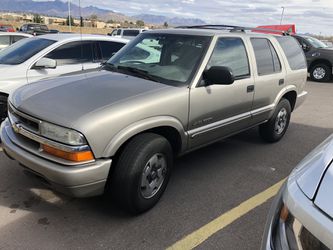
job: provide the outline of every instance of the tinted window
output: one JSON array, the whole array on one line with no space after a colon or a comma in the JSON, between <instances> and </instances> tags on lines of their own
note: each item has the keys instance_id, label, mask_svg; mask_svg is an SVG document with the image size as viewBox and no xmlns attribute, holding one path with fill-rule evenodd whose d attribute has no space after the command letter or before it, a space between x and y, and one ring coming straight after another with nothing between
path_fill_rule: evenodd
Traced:
<instances>
[{"instance_id":1,"label":"tinted window","mask_svg":"<svg viewBox=\"0 0 333 250\"><path fill-rule=\"evenodd\" d=\"M306 59L302 50L295 39L291 37L277 37L277 39L281 46L286 56L291 69L294 70L303 69L307 68L307 64Z\"/></svg>"},{"instance_id":2,"label":"tinted window","mask_svg":"<svg viewBox=\"0 0 333 250\"><path fill-rule=\"evenodd\" d=\"M12 43L14 43L24 38L27 38L23 36L12 36Z\"/></svg>"},{"instance_id":3,"label":"tinted window","mask_svg":"<svg viewBox=\"0 0 333 250\"><path fill-rule=\"evenodd\" d=\"M36 54L47 47L54 43L55 43L55 41L41 38L32 38L28 39L24 39L16 43L11 46L0 52L0 64L5 64L14 65L22 63L29 59Z\"/></svg>"},{"instance_id":4,"label":"tinted window","mask_svg":"<svg viewBox=\"0 0 333 250\"><path fill-rule=\"evenodd\" d=\"M137 36L139 34L139 30L124 30L123 32L123 36Z\"/></svg>"},{"instance_id":5,"label":"tinted window","mask_svg":"<svg viewBox=\"0 0 333 250\"><path fill-rule=\"evenodd\" d=\"M56 60L57 61L57 65L64 65L81 63L88 62L92 62L93 60L92 49L92 42L73 42L66 44L59 47L51 52L47 55L45 57Z\"/></svg>"},{"instance_id":6,"label":"tinted window","mask_svg":"<svg viewBox=\"0 0 333 250\"><path fill-rule=\"evenodd\" d=\"M257 65L258 75L264 75L276 73L281 71L281 64L279 60L278 56L274 48L271 43L268 39L260 38L252 38L251 41L255 53L256 61Z\"/></svg>"},{"instance_id":7,"label":"tinted window","mask_svg":"<svg viewBox=\"0 0 333 250\"><path fill-rule=\"evenodd\" d=\"M6 35L2 36L0 36L0 45L9 45L10 43L10 37Z\"/></svg>"},{"instance_id":8,"label":"tinted window","mask_svg":"<svg viewBox=\"0 0 333 250\"><path fill-rule=\"evenodd\" d=\"M125 44L122 43L114 42L101 41L99 42L102 54L102 57L103 61L110 59L114 53L118 52Z\"/></svg>"},{"instance_id":9,"label":"tinted window","mask_svg":"<svg viewBox=\"0 0 333 250\"><path fill-rule=\"evenodd\" d=\"M121 35L121 30L119 28L117 31L117 35Z\"/></svg>"},{"instance_id":10,"label":"tinted window","mask_svg":"<svg viewBox=\"0 0 333 250\"><path fill-rule=\"evenodd\" d=\"M234 75L237 78L248 76L250 75L249 63L245 46L241 38L220 38L217 43L211 58L208 64L208 67L215 66L225 66L231 68Z\"/></svg>"}]
</instances>

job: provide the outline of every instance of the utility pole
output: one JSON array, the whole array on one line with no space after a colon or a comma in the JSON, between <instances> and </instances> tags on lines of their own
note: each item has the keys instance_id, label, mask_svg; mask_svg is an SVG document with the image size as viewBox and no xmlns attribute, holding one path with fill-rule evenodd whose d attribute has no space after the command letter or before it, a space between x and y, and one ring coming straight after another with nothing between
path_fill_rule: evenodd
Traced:
<instances>
[{"instance_id":1,"label":"utility pole","mask_svg":"<svg viewBox=\"0 0 333 250\"><path fill-rule=\"evenodd\" d=\"M281 8L282 8L281 18L280 21L280 26L282 23L284 15L285 7L282 6Z\"/></svg>"},{"instance_id":2,"label":"utility pole","mask_svg":"<svg viewBox=\"0 0 333 250\"><path fill-rule=\"evenodd\" d=\"M71 33L71 13L70 0L68 0L68 20L69 30Z\"/></svg>"}]
</instances>

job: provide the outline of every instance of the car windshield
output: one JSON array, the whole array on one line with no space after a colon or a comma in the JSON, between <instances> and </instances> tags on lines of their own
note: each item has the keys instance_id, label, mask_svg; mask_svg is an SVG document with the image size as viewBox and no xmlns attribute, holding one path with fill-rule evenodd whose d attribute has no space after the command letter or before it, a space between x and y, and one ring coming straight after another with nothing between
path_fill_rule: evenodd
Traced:
<instances>
[{"instance_id":1,"label":"car windshield","mask_svg":"<svg viewBox=\"0 0 333 250\"><path fill-rule=\"evenodd\" d=\"M327 48L328 46L324 43L317 39L312 37L306 37L305 39L315 48Z\"/></svg>"},{"instance_id":2,"label":"car windshield","mask_svg":"<svg viewBox=\"0 0 333 250\"><path fill-rule=\"evenodd\" d=\"M13 65L17 65L22 63L29 59L36 54L47 47L56 42L57 41L41 38L30 38L28 39L24 39L17 42L3 50L0 51L0 64Z\"/></svg>"},{"instance_id":3,"label":"car windshield","mask_svg":"<svg viewBox=\"0 0 333 250\"><path fill-rule=\"evenodd\" d=\"M137 38L117 54L108 61L104 69L106 69L130 75L135 75L135 76L169 85L178 86L189 84L210 42L211 38L207 36L164 34L142 33Z\"/></svg>"}]
</instances>

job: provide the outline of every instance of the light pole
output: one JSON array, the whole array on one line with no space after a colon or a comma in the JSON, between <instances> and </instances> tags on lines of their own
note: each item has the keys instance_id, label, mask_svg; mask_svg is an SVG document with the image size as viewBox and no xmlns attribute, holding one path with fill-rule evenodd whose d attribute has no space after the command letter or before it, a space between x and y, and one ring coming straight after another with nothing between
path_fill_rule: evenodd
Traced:
<instances>
[{"instance_id":1,"label":"light pole","mask_svg":"<svg viewBox=\"0 0 333 250\"><path fill-rule=\"evenodd\" d=\"M282 23L284 15L285 7L282 6L281 8L282 8L281 18L280 21L280 26Z\"/></svg>"},{"instance_id":2,"label":"light pole","mask_svg":"<svg viewBox=\"0 0 333 250\"><path fill-rule=\"evenodd\" d=\"M68 0L68 22L70 33L71 31L71 13L70 0Z\"/></svg>"}]
</instances>

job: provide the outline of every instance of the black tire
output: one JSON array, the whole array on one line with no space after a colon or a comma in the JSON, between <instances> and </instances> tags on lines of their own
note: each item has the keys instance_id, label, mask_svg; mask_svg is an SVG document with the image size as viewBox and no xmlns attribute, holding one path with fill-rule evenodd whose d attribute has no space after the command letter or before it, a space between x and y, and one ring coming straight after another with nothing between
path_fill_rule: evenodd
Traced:
<instances>
[{"instance_id":1,"label":"black tire","mask_svg":"<svg viewBox=\"0 0 333 250\"><path fill-rule=\"evenodd\" d=\"M136 136L127 144L121 153L117 161L114 171L110 177L110 190L120 206L132 214L137 214L142 213L152 208L159 200L166 188L170 175L173 164L173 153L172 148L168 140L161 136L151 133L145 133ZM144 178L144 171L148 165L148 162L156 155L163 158L159 159L159 160L166 163L166 170L162 172L164 179L160 187L155 189L155 194L151 197L144 197L144 190L142 186L142 182ZM159 164L153 164L153 168ZM155 174L155 179L153 178L155 181L157 175ZM151 179L154 175L150 175Z\"/></svg>"},{"instance_id":2,"label":"black tire","mask_svg":"<svg viewBox=\"0 0 333 250\"><path fill-rule=\"evenodd\" d=\"M7 116L7 111L8 109L7 105L7 101L8 97L6 96L0 95L0 124L5 120Z\"/></svg>"},{"instance_id":3,"label":"black tire","mask_svg":"<svg viewBox=\"0 0 333 250\"><path fill-rule=\"evenodd\" d=\"M286 99L283 98L278 104L275 111L273 115L268 122L265 123L259 126L259 131L260 135L265 141L273 143L278 141L282 139L288 128L290 120L291 114L291 107L290 102ZM278 118L280 123L276 125ZM285 123L284 122L284 114L286 114L285 117ZM286 124L284 125L286 126L280 126L282 124ZM283 114L281 117L279 115ZM286 113L283 112L285 111Z\"/></svg>"},{"instance_id":4,"label":"black tire","mask_svg":"<svg viewBox=\"0 0 333 250\"><path fill-rule=\"evenodd\" d=\"M325 64L315 64L310 70L310 74L311 80L319 82L326 82L330 80L332 76L332 68ZM315 73L319 71L320 73L320 71L324 72L324 76L321 76Z\"/></svg>"}]
</instances>

